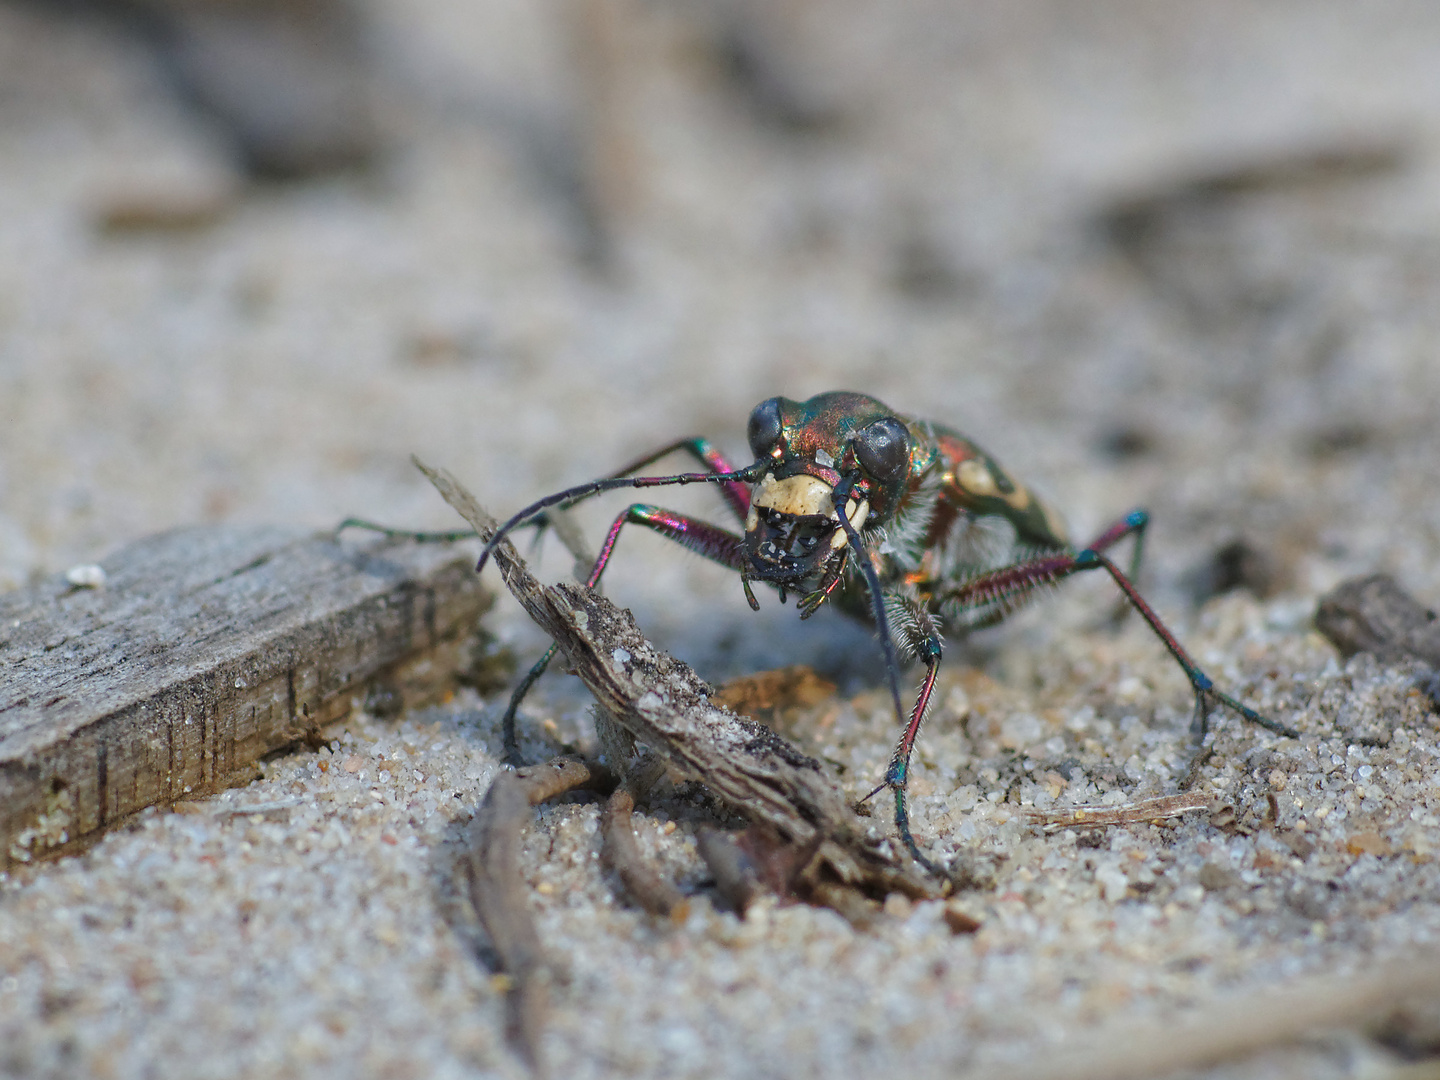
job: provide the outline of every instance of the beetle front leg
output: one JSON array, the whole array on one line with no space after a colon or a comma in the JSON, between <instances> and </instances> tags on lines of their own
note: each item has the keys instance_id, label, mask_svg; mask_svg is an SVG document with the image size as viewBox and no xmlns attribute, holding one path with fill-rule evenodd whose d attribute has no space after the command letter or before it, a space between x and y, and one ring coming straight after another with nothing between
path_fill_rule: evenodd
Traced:
<instances>
[{"instance_id":1,"label":"beetle front leg","mask_svg":"<svg viewBox=\"0 0 1440 1080\"><path fill-rule=\"evenodd\" d=\"M655 506L634 503L618 516L610 528L585 584L588 589L598 585L612 555L623 527L632 523L647 527L693 551L734 570L741 571L743 565L742 540L737 536L711 524ZM502 739L505 763L517 767L523 763L519 753L516 723L518 709L534 683L542 676L558 650L553 643L515 688L502 720Z\"/></svg>"},{"instance_id":2,"label":"beetle front leg","mask_svg":"<svg viewBox=\"0 0 1440 1080\"><path fill-rule=\"evenodd\" d=\"M844 577L845 563L837 561L826 573L815 589L798 600L797 605L801 620L809 619L830 597ZM759 605L751 605L757 609Z\"/></svg>"},{"instance_id":3,"label":"beetle front leg","mask_svg":"<svg viewBox=\"0 0 1440 1080\"><path fill-rule=\"evenodd\" d=\"M608 479L615 480L629 477L672 453L683 452L690 454L713 475L732 473L737 470L723 453L702 437L689 437L661 447L612 474ZM573 537L574 527L565 528L563 514L556 515L556 507L540 514L529 522L541 531L548 527L555 527L562 540L577 560L591 561L593 556L580 554L583 546ZM743 522L749 510L751 489L743 482L731 480L720 482L720 492L737 519ZM368 524L351 520L348 524ZM577 569L577 578L582 572Z\"/></svg>"},{"instance_id":4,"label":"beetle front leg","mask_svg":"<svg viewBox=\"0 0 1440 1080\"><path fill-rule=\"evenodd\" d=\"M895 801L895 826L902 841L914 859L929 872L938 874L939 868L922 853L913 837L908 821L907 795L908 773L911 754L920 728L928 709L939 668L940 653L938 647L932 652L926 650L922 657L926 665L926 674L918 697L911 712L906 730L895 750L885 776L885 785L891 788Z\"/></svg>"},{"instance_id":5,"label":"beetle front leg","mask_svg":"<svg viewBox=\"0 0 1440 1080\"><path fill-rule=\"evenodd\" d=\"M722 528L695 518L659 507L634 503L618 516L608 532L587 585L592 588L599 582L624 526L632 523L646 527L696 553L739 573L745 565L741 537Z\"/></svg>"}]
</instances>

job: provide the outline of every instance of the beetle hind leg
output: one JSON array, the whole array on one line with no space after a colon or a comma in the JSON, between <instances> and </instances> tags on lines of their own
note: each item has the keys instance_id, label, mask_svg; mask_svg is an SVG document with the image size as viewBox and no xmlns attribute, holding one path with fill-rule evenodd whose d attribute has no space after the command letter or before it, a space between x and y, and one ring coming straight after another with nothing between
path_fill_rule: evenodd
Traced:
<instances>
[{"instance_id":1,"label":"beetle hind leg","mask_svg":"<svg viewBox=\"0 0 1440 1080\"><path fill-rule=\"evenodd\" d=\"M1217 689L1210 678L1203 672L1126 576L1110 559L1093 548L1078 552L1074 560L1074 569L1078 571L1102 568L1107 571L1131 606L1141 615L1185 673L1196 694L1198 724L1192 721L1192 733L1198 728L1198 738L1203 739L1207 731L1209 708L1212 704L1226 707L1245 720L1272 732L1293 738L1300 737L1297 730L1261 715L1231 696Z\"/></svg>"},{"instance_id":2,"label":"beetle hind leg","mask_svg":"<svg viewBox=\"0 0 1440 1080\"><path fill-rule=\"evenodd\" d=\"M418 543L447 543L476 538L478 534L472 529L437 531L426 531L406 530L389 527L365 519L350 517L341 522L332 532L335 537L347 530L356 529L377 533L389 539L403 539Z\"/></svg>"}]
</instances>

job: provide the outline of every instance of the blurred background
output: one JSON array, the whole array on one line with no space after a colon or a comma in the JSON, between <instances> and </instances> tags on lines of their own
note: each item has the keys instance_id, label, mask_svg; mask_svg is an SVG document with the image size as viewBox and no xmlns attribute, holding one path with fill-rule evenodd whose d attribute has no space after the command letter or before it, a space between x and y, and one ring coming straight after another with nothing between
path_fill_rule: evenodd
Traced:
<instances>
[{"instance_id":1,"label":"blurred background","mask_svg":"<svg viewBox=\"0 0 1440 1080\"><path fill-rule=\"evenodd\" d=\"M1011 803L1171 791L1190 708L1180 672L1136 618L1117 636L1098 630L1115 599L1108 581L1083 581L950 654L909 789L922 843L1000 867L979 935L952 937L932 904L858 935L827 913L778 908L769 924L711 916L674 935L623 907L595 866L595 807L547 808L526 846L546 943L575 975L556 994L557 1075L876 1075L951 1076L1118 1015L1201 1002L1308 970L1362 971L1436 936L1433 730L1412 675L1357 659L1344 668L1309 626L1317 595L1348 575L1383 570L1440 609L1440 3L1418 0L0 0L0 591L88 562L156 530L202 522L328 528L354 514L414 528L457 524L408 458L448 467L500 515L693 433L744 459L746 416L760 399L852 388L967 432L1066 515L1081 540L1139 504L1154 512L1141 588L1220 684L1307 731L1293 748L1220 722L1212 786L1243 813L1066 842L1025 825ZM355 714L332 746L267 762L268 780L115 833L92 856L45 865L0 895L2 1073L33 1075L509 1076L498 991L460 907L460 829L494 768L504 690L484 700L465 690L448 707L385 722ZM766 594L752 615L734 575L634 529L605 581L653 640L714 679L808 661L853 697L794 732L860 795L882 776L895 732L869 631L830 614L800 624ZM1326 1030L1326 1040L1225 1076L1413 1076L1424 1062L1372 1067L1359 1036ZM528 700L521 731L533 759L560 740L586 741L588 699L572 679L551 677ZM636 818L666 872L699 881L686 802ZM507 600L486 621L524 666L543 643ZM373 752L409 761L382 797L358 768ZM625 500L618 494L577 512L593 544ZM685 490L656 500L724 520L715 492ZM562 578L572 561L548 542L540 574ZM1411 719L1384 748L1349 741Z\"/></svg>"},{"instance_id":2,"label":"blurred background","mask_svg":"<svg viewBox=\"0 0 1440 1080\"><path fill-rule=\"evenodd\" d=\"M1440 594L1437 404L1440 399L1440 7L1420 1L1048 0L163 0L49 2L0 2L0 589L98 557L139 535L190 522L276 522L321 528L353 513L418 527L452 520L408 462L412 451L453 470L496 512L598 474L683 434L705 434L743 458L745 417L759 399L849 387L966 431L1057 505L1081 538L1136 504L1155 510L1149 587L1172 608L1237 587L1305 602L1348 572L1387 568L1420 594ZM691 626L696 610L745 617L734 579L645 535L616 566L611 590L662 631ZM684 492L672 502L719 516L714 494ZM594 537L620 504L585 517Z\"/></svg>"}]
</instances>

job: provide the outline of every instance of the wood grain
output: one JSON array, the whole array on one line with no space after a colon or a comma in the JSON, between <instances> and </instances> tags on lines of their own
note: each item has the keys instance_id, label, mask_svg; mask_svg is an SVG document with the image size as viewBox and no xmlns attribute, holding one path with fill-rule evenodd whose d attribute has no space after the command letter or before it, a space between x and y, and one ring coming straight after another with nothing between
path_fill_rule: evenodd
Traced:
<instances>
[{"instance_id":1,"label":"wood grain","mask_svg":"<svg viewBox=\"0 0 1440 1080\"><path fill-rule=\"evenodd\" d=\"M444 690L471 651L478 617L491 603L473 571L473 545L432 545L308 534L277 528L194 527L153 536L123 548L103 563L108 583L101 589L76 589L60 578L0 599L0 867L73 849L146 806L203 795L250 780L262 755L318 733L348 715L355 695L381 687L389 705L413 704Z\"/></svg>"}]
</instances>

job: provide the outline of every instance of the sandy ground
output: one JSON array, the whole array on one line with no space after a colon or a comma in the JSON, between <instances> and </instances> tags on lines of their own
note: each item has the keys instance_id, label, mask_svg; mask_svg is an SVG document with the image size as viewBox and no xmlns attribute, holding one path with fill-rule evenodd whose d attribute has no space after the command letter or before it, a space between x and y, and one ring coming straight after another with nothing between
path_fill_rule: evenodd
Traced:
<instances>
[{"instance_id":1,"label":"sandy ground","mask_svg":"<svg viewBox=\"0 0 1440 1080\"><path fill-rule=\"evenodd\" d=\"M387 150L372 171L283 185L243 185L207 127L169 94L148 50L92 18L0 5L0 587L17 587L162 528L208 520L327 526L350 514L448 528L449 514L407 462L412 450L456 472L496 511L598 474L678 436L704 432L741 457L746 414L761 398L851 387L966 430L1063 510L1082 537L1138 504L1154 512L1143 587L1217 681L1303 733L1289 741L1223 719L1201 784L1235 812L1107 831L1037 829L1028 811L1168 794L1184 769L1189 704L1182 675L1138 622L1107 630L1104 584L1079 581L1012 624L952 647L913 783L915 831L938 858L972 857L992 872L961 899L983 928L952 936L937 904L891 904L879 928L860 933L824 909L766 906L742 923L710 900L692 835L707 806L683 791L640 818L641 844L696 897L683 925L659 924L625 905L598 864L597 807L582 802L542 808L525 853L542 933L564 968L545 1049L557 1076L923 1076L1025 1061L1115 1017L1167 1016L1305 974L1357 972L1434 945L1440 932L1440 721L1408 671L1340 659L1309 626L1317 595L1349 575L1386 569L1421 599L1440 599L1440 502L1434 496L1440 393L1440 8L1417 3L852 3L377 3L368 12ZM0 883L0 1075L125 1077L518 1075L481 935L457 888L458 840L498 765L500 700L463 695L445 707L340 732L328 750L279 756L250 788L143 818L84 856L18 871ZM859 796L882 776L894 735L869 634L835 614L800 625L770 600L753 616L733 578L648 536L632 536L607 582L650 635L715 679L803 661L839 681L841 696L781 720ZM1393 1050L1362 1032L1336 1028L1210 1076L1389 1076ZM593 738L584 693L553 676L526 709L529 752ZM493 618L524 663L543 645L511 604ZM1216 594L1236 540L1249 552L1239 589ZM213 210L190 228L154 228L194 202ZM674 503L718 515L703 493ZM584 516L595 536L614 506Z\"/></svg>"}]
</instances>

